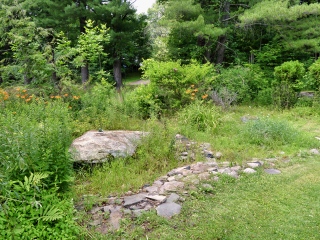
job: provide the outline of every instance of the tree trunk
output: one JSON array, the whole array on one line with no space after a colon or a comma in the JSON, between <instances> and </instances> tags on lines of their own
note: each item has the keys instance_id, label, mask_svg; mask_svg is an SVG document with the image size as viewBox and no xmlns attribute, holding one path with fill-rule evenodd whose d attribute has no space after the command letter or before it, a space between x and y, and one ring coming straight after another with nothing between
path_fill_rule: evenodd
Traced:
<instances>
[{"instance_id":1,"label":"tree trunk","mask_svg":"<svg viewBox=\"0 0 320 240\"><path fill-rule=\"evenodd\" d=\"M121 67L121 63L120 59L115 59L113 63L113 71L114 79L116 82L116 87L119 92L122 86L122 82Z\"/></svg>"},{"instance_id":2,"label":"tree trunk","mask_svg":"<svg viewBox=\"0 0 320 240\"><path fill-rule=\"evenodd\" d=\"M84 67L83 65L81 68L81 78L82 84L84 84L88 81L89 77L89 69L88 62L86 62Z\"/></svg>"},{"instance_id":3,"label":"tree trunk","mask_svg":"<svg viewBox=\"0 0 320 240\"><path fill-rule=\"evenodd\" d=\"M225 35L221 35L223 36L218 37L218 43L216 49L216 64L222 64L224 60L226 46L227 40L227 36ZM222 7L222 11L223 13L220 21L222 22L222 26L227 27L228 23L228 19L230 18L230 4L229 0L225 0Z\"/></svg>"}]
</instances>

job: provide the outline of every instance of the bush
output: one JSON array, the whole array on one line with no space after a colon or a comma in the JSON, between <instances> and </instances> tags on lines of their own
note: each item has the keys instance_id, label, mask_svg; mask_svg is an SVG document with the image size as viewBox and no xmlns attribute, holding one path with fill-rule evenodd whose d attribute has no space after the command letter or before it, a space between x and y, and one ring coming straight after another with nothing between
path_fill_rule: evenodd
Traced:
<instances>
[{"instance_id":1,"label":"bush","mask_svg":"<svg viewBox=\"0 0 320 240\"><path fill-rule=\"evenodd\" d=\"M313 83L314 89L312 90L319 90L320 86L320 59L319 59L313 63L308 69L314 84Z\"/></svg>"},{"instance_id":2,"label":"bush","mask_svg":"<svg viewBox=\"0 0 320 240\"><path fill-rule=\"evenodd\" d=\"M143 77L150 80L152 85L154 85L155 93L157 97L161 102L164 109L177 109L189 103L193 100L198 98L199 99L207 93L211 86L213 80L212 76L214 75L214 67L210 64L206 64L202 65L196 62L193 62L187 65L182 65L180 61L175 62L171 61L167 62L160 62L150 59L143 62L142 68L143 72Z\"/></svg>"},{"instance_id":3,"label":"bush","mask_svg":"<svg viewBox=\"0 0 320 240\"><path fill-rule=\"evenodd\" d=\"M132 91L125 94L124 98L124 102L125 112L130 115L145 119L155 116L158 117L161 112L161 102L160 98L157 94L157 91L155 85L151 84L147 85L143 85L136 88Z\"/></svg>"},{"instance_id":4,"label":"bush","mask_svg":"<svg viewBox=\"0 0 320 240\"><path fill-rule=\"evenodd\" d=\"M2 130L0 133L0 172L4 173L4 178L8 180L23 180L25 176L29 176L31 172L48 172L49 175L45 182L49 187L55 184L62 190L66 190L72 174L72 165L68 150L72 140L72 132L71 119L68 110L68 105L60 101L47 103L40 100L29 104L18 104L14 107L10 108L4 108L0 116L0 123Z\"/></svg>"},{"instance_id":5,"label":"bush","mask_svg":"<svg viewBox=\"0 0 320 240\"><path fill-rule=\"evenodd\" d=\"M195 102L189 105L183 109L179 112L178 113L178 120L183 129L183 130L187 130L189 128L195 129L197 131L212 133L216 128L218 125L220 121L220 114L218 110L214 105L210 105L199 101L195 101Z\"/></svg>"},{"instance_id":6,"label":"bush","mask_svg":"<svg viewBox=\"0 0 320 240\"><path fill-rule=\"evenodd\" d=\"M276 105L281 108L289 108L293 106L297 100L297 93L306 86L302 80L305 72L303 64L298 61L290 61L288 62L284 62L281 66L275 67L274 73L275 79L273 86L273 100Z\"/></svg>"},{"instance_id":7,"label":"bush","mask_svg":"<svg viewBox=\"0 0 320 240\"><path fill-rule=\"evenodd\" d=\"M30 176L25 176L24 181L0 181L0 238L3 239L78 239L81 230L73 219L73 204L71 200L59 198L57 192L58 188L54 187L48 189L43 180L47 178L49 174L43 173L31 173Z\"/></svg>"},{"instance_id":8,"label":"bush","mask_svg":"<svg viewBox=\"0 0 320 240\"><path fill-rule=\"evenodd\" d=\"M212 86L214 90L218 93L222 91L226 92L226 90L229 94L236 94L238 103L245 102L249 102L256 98L259 91L268 87L268 82L263 75L261 69L255 65L249 64L245 66L239 66L230 67L227 69L221 69L221 73L214 81Z\"/></svg>"},{"instance_id":9,"label":"bush","mask_svg":"<svg viewBox=\"0 0 320 240\"><path fill-rule=\"evenodd\" d=\"M253 121L249 121L245 126L243 132L244 140L252 144L268 146L273 146L289 144L297 143L297 139L301 136L298 131L286 123L286 122L264 118Z\"/></svg>"}]
</instances>

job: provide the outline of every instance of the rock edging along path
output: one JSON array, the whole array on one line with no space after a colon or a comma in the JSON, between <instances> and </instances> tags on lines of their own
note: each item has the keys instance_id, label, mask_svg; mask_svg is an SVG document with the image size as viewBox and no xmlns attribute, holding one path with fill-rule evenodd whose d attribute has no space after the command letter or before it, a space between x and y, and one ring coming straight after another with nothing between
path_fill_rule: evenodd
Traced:
<instances>
[{"instance_id":1,"label":"rock edging along path","mask_svg":"<svg viewBox=\"0 0 320 240\"><path fill-rule=\"evenodd\" d=\"M187 189L193 189L200 187L210 190L214 187L208 183L201 183L206 180L218 181L222 173L238 179L241 174L255 174L257 168L265 167L265 174L280 174L281 171L273 168L278 158L271 158L262 160L258 159L254 159L243 166L230 166L230 162L217 163L215 156L222 157L221 153L214 153L210 151L210 144L201 144L199 145L205 161L183 166L172 170L165 175L160 177L151 184L147 184L141 188L138 192L134 193L130 191L123 197L110 197L102 200L104 204L93 208L87 213L91 214L91 221L88 226L95 227L96 231L106 233L111 230L119 229L121 219L126 216L131 216L136 217L151 209L155 209L158 215L166 218L170 218L175 215L180 213L185 198L188 194ZM183 144L187 149L181 153L180 157L185 157L189 155L188 149L194 144L181 135L177 135L176 140L179 145ZM314 154L310 149L310 153Z\"/></svg>"}]
</instances>

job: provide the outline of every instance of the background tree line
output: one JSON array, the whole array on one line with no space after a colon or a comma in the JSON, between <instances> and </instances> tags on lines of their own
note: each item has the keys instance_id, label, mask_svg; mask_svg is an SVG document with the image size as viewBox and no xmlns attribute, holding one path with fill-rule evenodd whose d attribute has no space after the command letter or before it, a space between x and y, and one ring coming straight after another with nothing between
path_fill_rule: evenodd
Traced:
<instances>
[{"instance_id":1,"label":"background tree line","mask_svg":"<svg viewBox=\"0 0 320 240\"><path fill-rule=\"evenodd\" d=\"M241 90L255 94L271 86L274 78L274 68L288 61L300 61L304 68L308 68L317 60L320 50L320 36L318 15L320 11L319 1L287 0L276 1L272 0L159 0L149 11L148 15L138 15L132 5L134 1L112 0L63 0L59 1L43 0L3 0L0 7L1 16L0 55L0 81L5 84L20 82L36 84L50 83L59 86L60 80L73 80L84 84L90 79L95 80L103 78L114 81L118 90L122 85L122 76L127 71L136 71L144 59L151 58L162 63L170 61L181 61L181 64L188 64L195 60L202 64L208 63L214 65L217 72L224 74L233 80L220 79L213 88L218 91L227 85L233 86L229 90L239 88L239 81L243 81L240 72L249 72L254 76L253 85ZM305 78L305 86L299 88L314 88L316 79Z\"/></svg>"}]
</instances>

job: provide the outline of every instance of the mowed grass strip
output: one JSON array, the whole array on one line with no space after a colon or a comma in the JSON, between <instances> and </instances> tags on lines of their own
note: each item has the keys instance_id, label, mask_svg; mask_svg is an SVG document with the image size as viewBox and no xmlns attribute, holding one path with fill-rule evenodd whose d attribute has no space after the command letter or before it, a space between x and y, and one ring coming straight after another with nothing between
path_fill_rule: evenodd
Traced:
<instances>
[{"instance_id":1,"label":"mowed grass strip","mask_svg":"<svg viewBox=\"0 0 320 240\"><path fill-rule=\"evenodd\" d=\"M141 226L148 226L152 225L153 229L148 228L148 232L136 230L150 239L249 239L320 239L320 172L320 158L310 158L302 162L283 168L281 175L268 175L262 171L255 175L242 176L239 180L234 180L228 177L222 177L219 182L212 183L215 187L212 194L202 191L193 192L183 205L183 213L168 221L156 226L149 221L157 216L147 216L139 220ZM136 232L131 235L137 237Z\"/></svg>"}]
</instances>

